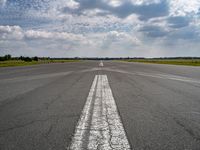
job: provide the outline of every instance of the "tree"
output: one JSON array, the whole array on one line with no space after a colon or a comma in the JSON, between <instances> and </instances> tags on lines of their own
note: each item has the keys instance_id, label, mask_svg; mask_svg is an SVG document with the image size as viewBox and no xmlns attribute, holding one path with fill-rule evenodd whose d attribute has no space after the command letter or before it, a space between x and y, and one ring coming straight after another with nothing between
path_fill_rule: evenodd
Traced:
<instances>
[{"instance_id":1,"label":"tree","mask_svg":"<svg viewBox=\"0 0 200 150\"><path fill-rule=\"evenodd\" d=\"M39 60L37 56L33 57L34 62L35 61L38 61Z\"/></svg>"},{"instance_id":2,"label":"tree","mask_svg":"<svg viewBox=\"0 0 200 150\"><path fill-rule=\"evenodd\" d=\"M6 55L4 57L5 60L11 60L11 58L12 58L10 54Z\"/></svg>"},{"instance_id":3,"label":"tree","mask_svg":"<svg viewBox=\"0 0 200 150\"><path fill-rule=\"evenodd\" d=\"M28 62L32 61L33 60L29 57L20 56L19 59L20 60L22 60Z\"/></svg>"},{"instance_id":4,"label":"tree","mask_svg":"<svg viewBox=\"0 0 200 150\"><path fill-rule=\"evenodd\" d=\"M24 57L24 61L29 62L31 62L33 60L29 57Z\"/></svg>"},{"instance_id":5,"label":"tree","mask_svg":"<svg viewBox=\"0 0 200 150\"><path fill-rule=\"evenodd\" d=\"M0 61L2 61L11 60L12 56L10 54L0 57Z\"/></svg>"}]
</instances>

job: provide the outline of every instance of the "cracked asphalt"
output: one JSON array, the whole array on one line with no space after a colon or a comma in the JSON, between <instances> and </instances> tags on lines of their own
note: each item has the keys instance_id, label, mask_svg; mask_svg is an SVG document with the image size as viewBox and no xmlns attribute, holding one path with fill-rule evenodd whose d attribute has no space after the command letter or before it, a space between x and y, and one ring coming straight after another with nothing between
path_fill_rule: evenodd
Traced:
<instances>
[{"instance_id":1,"label":"cracked asphalt","mask_svg":"<svg viewBox=\"0 0 200 150\"><path fill-rule=\"evenodd\" d=\"M76 125L80 117L93 81L95 75L107 75L109 84L111 89L129 142L132 149L137 150L200 150L200 67L194 67L178 66L135 63L128 63L104 61L103 66L99 66L100 61L86 61L84 62L36 65L32 66L18 67L0 68L0 150L65 150L70 144L75 131Z\"/></svg>"}]
</instances>

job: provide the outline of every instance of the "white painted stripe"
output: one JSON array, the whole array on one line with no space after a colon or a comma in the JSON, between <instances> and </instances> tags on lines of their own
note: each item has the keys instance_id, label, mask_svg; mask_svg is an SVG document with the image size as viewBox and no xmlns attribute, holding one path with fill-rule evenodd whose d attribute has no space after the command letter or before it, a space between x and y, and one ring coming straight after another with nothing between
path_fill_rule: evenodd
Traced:
<instances>
[{"instance_id":1,"label":"white painted stripe","mask_svg":"<svg viewBox=\"0 0 200 150\"><path fill-rule=\"evenodd\" d=\"M101 67L105 66L104 65L102 60L99 65Z\"/></svg>"},{"instance_id":2,"label":"white painted stripe","mask_svg":"<svg viewBox=\"0 0 200 150\"><path fill-rule=\"evenodd\" d=\"M92 150L110 150L114 149L119 150L130 150L130 146L126 136L124 128L117 110L117 106L113 97L111 89L109 85L108 80L106 75L96 75L88 97L85 105L80 119L77 125L76 130L69 149L74 150L81 150L85 149Z\"/></svg>"},{"instance_id":3,"label":"white painted stripe","mask_svg":"<svg viewBox=\"0 0 200 150\"><path fill-rule=\"evenodd\" d=\"M85 137L85 134L89 127L90 113L92 101L93 100L93 96L95 92L96 85L98 76L95 76L93 83L91 88L86 102L84 108L82 112L82 114L78 122L74 136L72 140L72 143L69 149L76 150L80 150L82 149Z\"/></svg>"}]
</instances>

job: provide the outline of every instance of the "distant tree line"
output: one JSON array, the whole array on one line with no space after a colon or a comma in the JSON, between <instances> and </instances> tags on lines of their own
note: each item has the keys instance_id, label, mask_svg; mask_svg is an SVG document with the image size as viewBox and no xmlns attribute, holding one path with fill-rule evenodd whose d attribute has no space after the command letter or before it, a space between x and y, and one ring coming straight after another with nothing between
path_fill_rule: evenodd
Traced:
<instances>
[{"instance_id":1,"label":"distant tree line","mask_svg":"<svg viewBox=\"0 0 200 150\"><path fill-rule=\"evenodd\" d=\"M34 61L47 60L127 60L142 59L155 60L160 59L158 60L175 59L190 59L194 60L196 59L200 59L200 57L168 57L152 58L136 57L78 57L62 58L58 58L42 57L36 57L38 56L32 57L23 56L17 57L13 57L9 54L2 56L0 56L0 61L16 60L20 60L28 62Z\"/></svg>"},{"instance_id":2,"label":"distant tree line","mask_svg":"<svg viewBox=\"0 0 200 150\"><path fill-rule=\"evenodd\" d=\"M8 55L2 56L0 56L0 61L5 61L13 59L12 58L12 57L9 53Z\"/></svg>"},{"instance_id":3,"label":"distant tree line","mask_svg":"<svg viewBox=\"0 0 200 150\"><path fill-rule=\"evenodd\" d=\"M16 60L20 60L28 62L33 61L39 61L39 57L35 56L36 57L26 57L22 56L18 57L12 57L9 53L8 55L0 56L0 61Z\"/></svg>"},{"instance_id":4,"label":"distant tree line","mask_svg":"<svg viewBox=\"0 0 200 150\"><path fill-rule=\"evenodd\" d=\"M28 62L34 61L38 61L39 59L37 56L33 57L27 57L21 56L17 59L20 60L22 60Z\"/></svg>"}]
</instances>

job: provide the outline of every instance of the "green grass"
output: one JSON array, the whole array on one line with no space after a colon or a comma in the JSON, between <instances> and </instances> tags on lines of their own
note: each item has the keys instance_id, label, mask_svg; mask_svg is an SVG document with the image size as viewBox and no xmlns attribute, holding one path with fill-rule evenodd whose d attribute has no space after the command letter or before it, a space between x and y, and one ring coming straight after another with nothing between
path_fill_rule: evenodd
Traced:
<instances>
[{"instance_id":1,"label":"green grass","mask_svg":"<svg viewBox=\"0 0 200 150\"><path fill-rule=\"evenodd\" d=\"M127 59L129 60L125 60L123 61L130 62L136 62L147 63L162 64L178 65L194 66L200 66L200 59Z\"/></svg>"},{"instance_id":2,"label":"green grass","mask_svg":"<svg viewBox=\"0 0 200 150\"><path fill-rule=\"evenodd\" d=\"M11 60L7 61L0 61L0 67L7 67L22 66L35 65L40 64L55 63L62 63L73 62L77 62L80 60L47 60L35 61L27 62L20 60Z\"/></svg>"}]
</instances>

